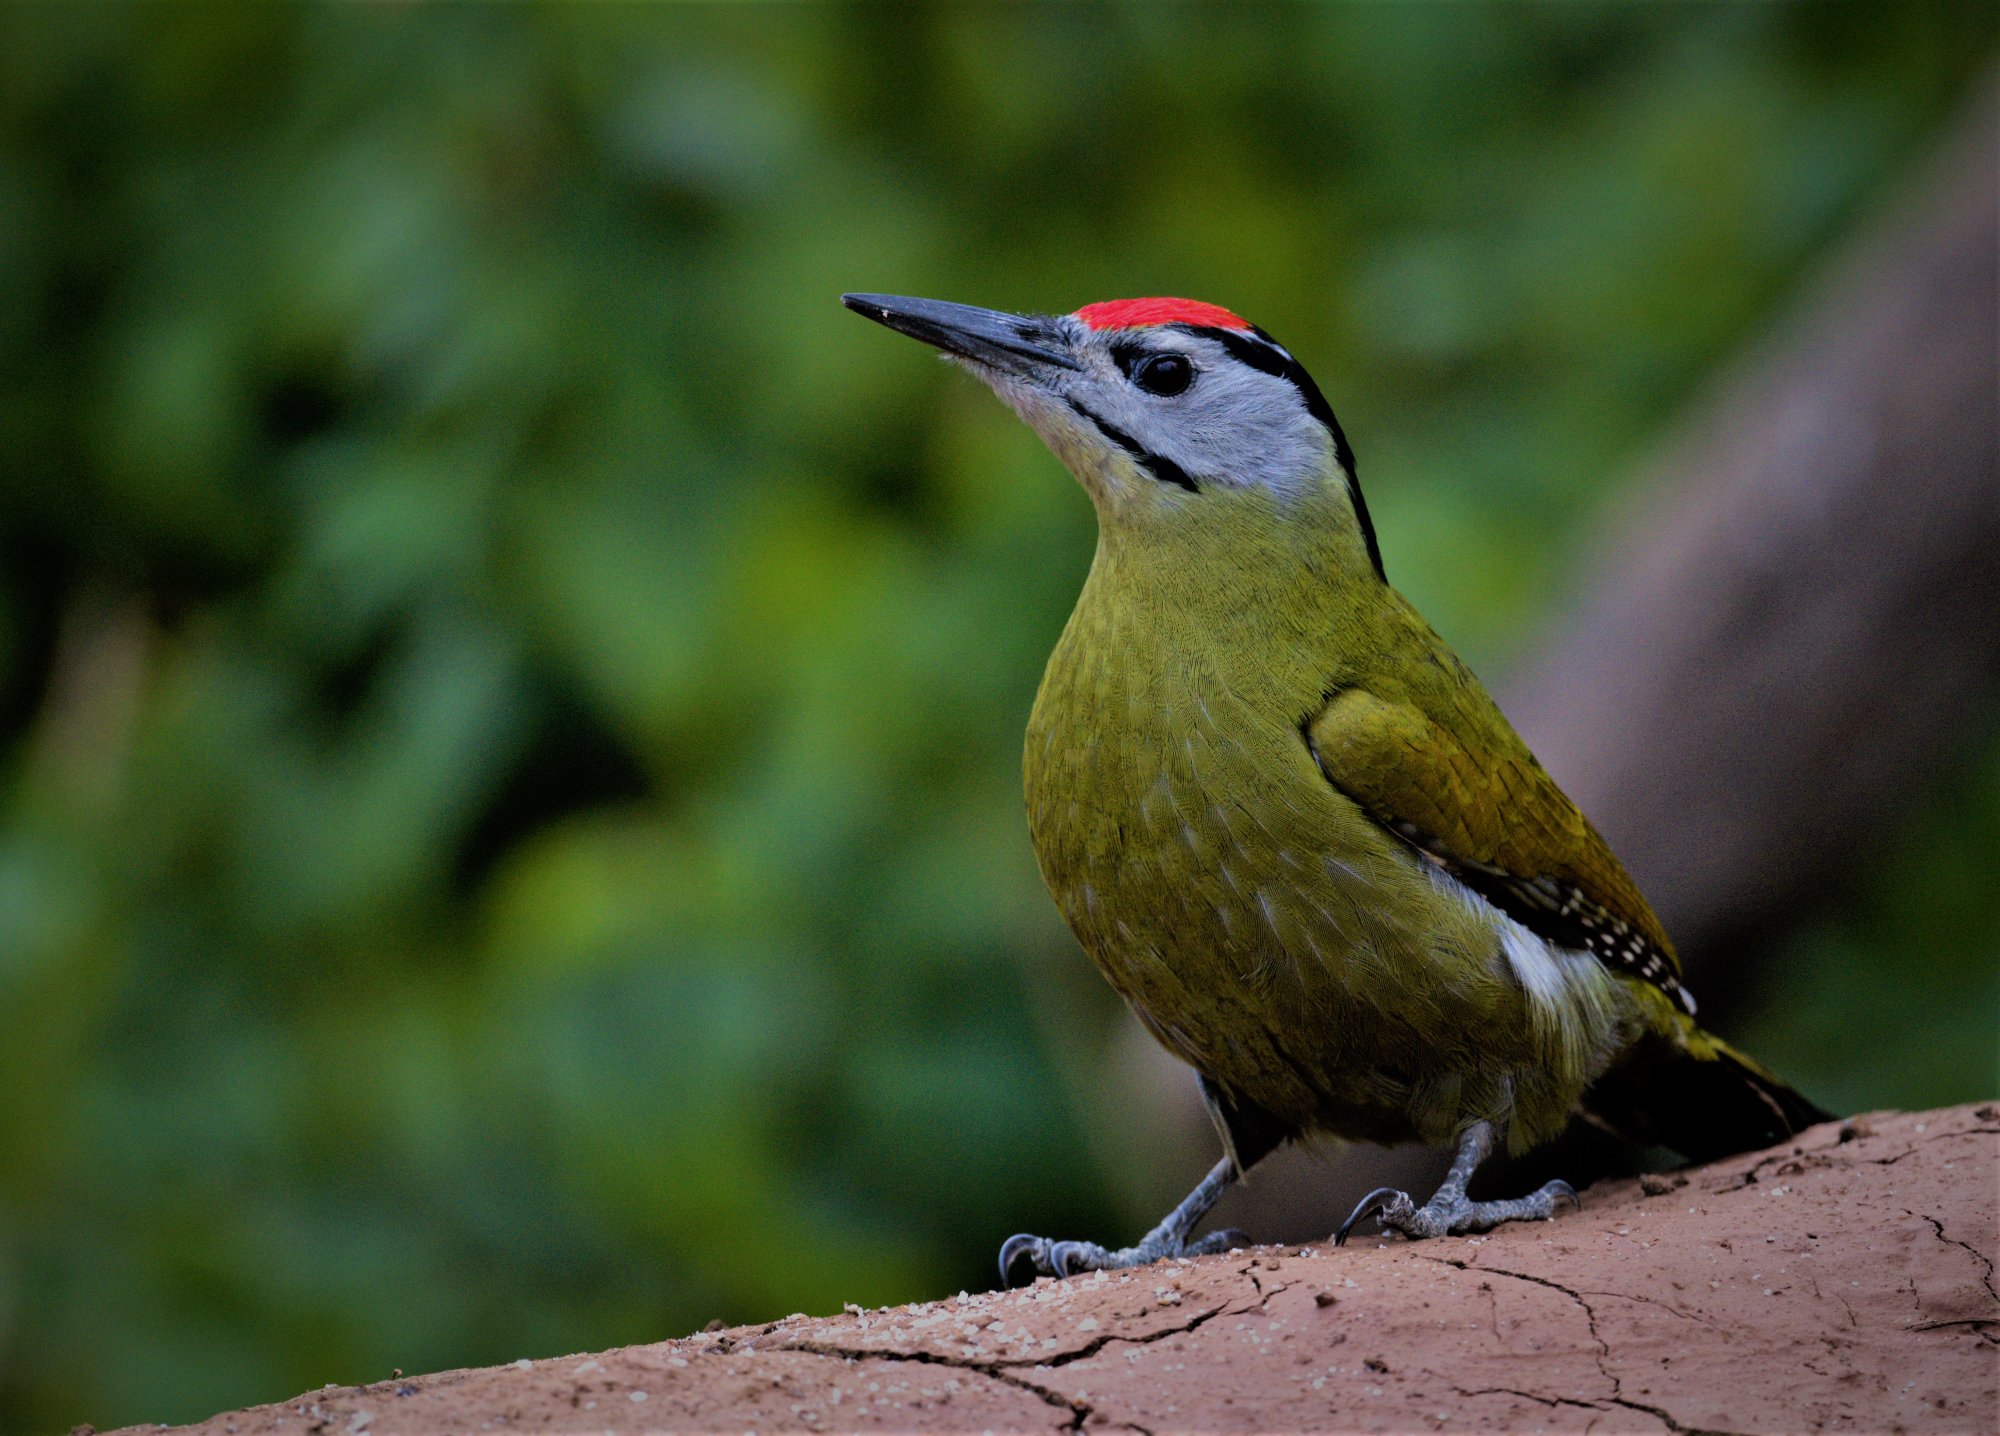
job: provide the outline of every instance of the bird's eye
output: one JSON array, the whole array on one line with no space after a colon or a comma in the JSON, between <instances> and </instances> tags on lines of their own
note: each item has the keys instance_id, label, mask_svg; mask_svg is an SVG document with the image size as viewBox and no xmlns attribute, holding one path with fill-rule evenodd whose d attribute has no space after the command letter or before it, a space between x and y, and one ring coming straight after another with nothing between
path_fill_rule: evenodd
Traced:
<instances>
[{"instance_id":1,"label":"bird's eye","mask_svg":"<svg viewBox=\"0 0 2000 1436\"><path fill-rule=\"evenodd\" d=\"M1183 393L1191 384L1194 374L1190 361L1183 355L1170 353L1151 356L1138 363L1131 372L1132 381L1145 392L1158 396L1173 396Z\"/></svg>"}]
</instances>

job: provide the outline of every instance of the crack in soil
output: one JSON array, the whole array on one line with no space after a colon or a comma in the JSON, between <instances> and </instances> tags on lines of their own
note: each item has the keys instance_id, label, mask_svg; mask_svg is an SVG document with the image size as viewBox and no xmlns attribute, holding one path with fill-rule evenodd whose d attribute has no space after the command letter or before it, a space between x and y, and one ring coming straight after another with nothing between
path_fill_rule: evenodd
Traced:
<instances>
[{"instance_id":1,"label":"crack in soil","mask_svg":"<svg viewBox=\"0 0 2000 1436\"><path fill-rule=\"evenodd\" d=\"M1552 1280L1527 1273L1449 1258L1427 1258L1464 1271L1473 1271L1508 1277L1556 1291L1571 1300L1583 1313L1596 1353L1595 1361L1601 1375L1611 1386L1610 1404L1653 1416L1677 1436L1742 1436L1716 1428L1697 1427L1684 1424L1663 1408L1624 1397L1621 1378L1610 1368L1611 1349L1598 1331L1595 1311L1583 1293ZM1623 1297L1624 1293L1599 1292L1593 1294Z\"/></svg>"},{"instance_id":2,"label":"crack in soil","mask_svg":"<svg viewBox=\"0 0 2000 1436\"><path fill-rule=\"evenodd\" d=\"M1058 1430L1080 1431L1083 1423L1096 1412L1088 1403L1073 1400L1048 1387L1017 1376L1007 1363L975 1360L922 1349L905 1351L856 1347L804 1339L796 1339L757 1349L795 1352L854 1362L872 1359L888 1362L936 1365L969 1372L1031 1394L1048 1404L1066 1410L1070 1417Z\"/></svg>"},{"instance_id":3,"label":"crack in soil","mask_svg":"<svg viewBox=\"0 0 2000 1436\"><path fill-rule=\"evenodd\" d=\"M2000 1290L1996 1290L1995 1283L1996 1268L1994 1260L1964 1241L1947 1235L1940 1219L1923 1213L1921 1218L1929 1224L1940 1241L1960 1247L1980 1263L1983 1270L1983 1284L1996 1303L2000 1303ZM1905 1210L1907 1215L1916 1216L1920 1214Z\"/></svg>"},{"instance_id":4,"label":"crack in soil","mask_svg":"<svg viewBox=\"0 0 2000 1436\"><path fill-rule=\"evenodd\" d=\"M1547 1397L1529 1391L1501 1386L1478 1388L1465 1388L1441 1373L1428 1368L1419 1368L1420 1372L1440 1382L1462 1397L1471 1398L1489 1395L1510 1395L1552 1409L1568 1406L1603 1413L1605 1408L1601 1403L1565 1397Z\"/></svg>"},{"instance_id":5,"label":"crack in soil","mask_svg":"<svg viewBox=\"0 0 2000 1436\"><path fill-rule=\"evenodd\" d=\"M1762 1173L1768 1168L1781 1163L1804 1163L1808 1157L1817 1157L1823 1162L1827 1161L1822 1151L1809 1151L1801 1147L1792 1148L1766 1155L1740 1174L1732 1184L1712 1189L1711 1195L1723 1195L1742 1190L1750 1186L1759 1184Z\"/></svg>"},{"instance_id":6,"label":"crack in soil","mask_svg":"<svg viewBox=\"0 0 2000 1436\"><path fill-rule=\"evenodd\" d=\"M1840 1138L1832 1147L1795 1147L1768 1154L1742 1173L1729 1185L1712 1189L1711 1195L1729 1194L1759 1183L1761 1174L1773 1165L1791 1162L1830 1166L1894 1165L1936 1141L1990 1135L2000 1129L1983 1123L1978 1126L1925 1134L1906 1147L1889 1156L1861 1158L1849 1155L1845 1163L1834 1159L1850 1141L1862 1140L1873 1133Z\"/></svg>"},{"instance_id":7,"label":"crack in soil","mask_svg":"<svg viewBox=\"0 0 2000 1436\"><path fill-rule=\"evenodd\" d=\"M1605 1297L1638 1302L1665 1311L1679 1319L1704 1325L1715 1331L1730 1335L1730 1328L1719 1322L1695 1312L1684 1310L1663 1299L1632 1293L1603 1290L1579 1289L1580 1295Z\"/></svg>"},{"instance_id":8,"label":"crack in soil","mask_svg":"<svg viewBox=\"0 0 2000 1436\"><path fill-rule=\"evenodd\" d=\"M1836 1289L1830 1294L1843 1308L1850 1328L1858 1330L1860 1325L1852 1305L1843 1294ZM1826 1299L1816 1279L1807 1278L1816 1300ZM1830 1347L1834 1344L1831 1337L1822 1337Z\"/></svg>"},{"instance_id":9,"label":"crack in soil","mask_svg":"<svg viewBox=\"0 0 2000 1436\"><path fill-rule=\"evenodd\" d=\"M930 1350L895 1350L868 1348L806 1339L788 1339L760 1349L790 1351L852 1361L873 1359L945 1366L965 1370L1034 1395L1044 1402L1070 1412L1070 1418L1059 1430L1076 1432L1094 1415L1108 1421L1090 1402L1070 1397L1018 1374L1024 1369L1039 1371L1063 1367L1094 1356L1113 1343L1148 1345L1171 1337L1189 1334L1217 1317L1259 1310L1286 1286L1276 1286L1266 1293L1254 1277L1250 1279L1261 1295L1257 1301L1243 1305L1226 1300L1194 1314L1189 1320L1138 1336L1110 1332L1090 1340L1082 1346L1046 1357L983 1360ZM1116 1425L1150 1435L1146 1428L1130 1421L1113 1421Z\"/></svg>"}]
</instances>

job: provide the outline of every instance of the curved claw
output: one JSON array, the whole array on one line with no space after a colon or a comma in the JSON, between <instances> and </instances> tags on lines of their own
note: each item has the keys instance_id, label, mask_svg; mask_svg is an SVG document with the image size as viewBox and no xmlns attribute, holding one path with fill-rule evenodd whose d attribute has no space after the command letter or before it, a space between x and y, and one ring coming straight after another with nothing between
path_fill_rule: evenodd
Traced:
<instances>
[{"instance_id":1,"label":"curved claw","mask_svg":"<svg viewBox=\"0 0 2000 1436\"><path fill-rule=\"evenodd\" d=\"M1558 1202L1566 1197L1576 1212L1582 1211L1580 1197L1571 1184L1561 1179L1553 1179L1544 1185L1543 1191L1549 1191Z\"/></svg>"},{"instance_id":2,"label":"curved claw","mask_svg":"<svg viewBox=\"0 0 2000 1436\"><path fill-rule=\"evenodd\" d=\"M1083 1243L1071 1240L1062 1240L1051 1244L1048 1253L1049 1265L1057 1278L1066 1278L1086 1269L1085 1265L1081 1260Z\"/></svg>"},{"instance_id":3,"label":"curved claw","mask_svg":"<svg viewBox=\"0 0 2000 1436\"><path fill-rule=\"evenodd\" d=\"M1344 1245L1353 1227L1367 1216L1385 1207L1390 1199L1401 1196L1407 1198L1399 1189L1385 1186L1375 1189L1365 1196L1335 1233L1333 1238L1335 1246Z\"/></svg>"},{"instance_id":4,"label":"curved claw","mask_svg":"<svg viewBox=\"0 0 2000 1436\"><path fill-rule=\"evenodd\" d=\"M1011 1286L1011 1271L1022 1256L1027 1256L1038 1271L1047 1269L1049 1265L1048 1241L1044 1238L1026 1233L1013 1235L1003 1243L999 1255L999 1264L1002 1287Z\"/></svg>"}]
</instances>

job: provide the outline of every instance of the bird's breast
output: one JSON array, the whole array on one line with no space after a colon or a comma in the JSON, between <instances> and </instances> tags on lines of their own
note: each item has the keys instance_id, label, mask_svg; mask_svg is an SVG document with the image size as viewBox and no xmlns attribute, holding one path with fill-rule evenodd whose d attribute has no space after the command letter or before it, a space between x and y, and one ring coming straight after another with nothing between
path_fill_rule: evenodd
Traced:
<instances>
[{"instance_id":1,"label":"bird's breast","mask_svg":"<svg viewBox=\"0 0 2000 1436\"><path fill-rule=\"evenodd\" d=\"M1390 965L1406 942L1409 924L1388 920L1412 873L1406 854L1322 780L1281 697L1264 700L1233 685L1200 657L1128 625L1113 635L1075 621L1051 659L1029 726L1024 759L1031 834L1046 883L1079 941L1161 1041L1184 1060L1212 1075L1285 1069L1287 1056L1274 1047L1286 1033L1334 1034L1349 1025L1373 968Z\"/></svg>"},{"instance_id":2,"label":"bird's breast","mask_svg":"<svg viewBox=\"0 0 2000 1436\"><path fill-rule=\"evenodd\" d=\"M1601 1047L1602 1014L1573 1022L1530 991L1507 940L1535 942L1483 899L1446 880L1327 780L1301 731L1369 637L1365 605L1322 605L1304 582L1219 592L1217 576L1243 584L1248 565L1198 572L1164 563L1119 566L1103 548L1045 673L1026 734L1025 781L1031 832L1044 879L1081 944L1157 1039L1200 1072L1294 1126L1380 1140L1450 1141L1466 1112L1506 1121L1526 1111L1524 1130L1561 1124ZM1587 960L1576 966L1593 1005L1596 969Z\"/></svg>"}]
</instances>

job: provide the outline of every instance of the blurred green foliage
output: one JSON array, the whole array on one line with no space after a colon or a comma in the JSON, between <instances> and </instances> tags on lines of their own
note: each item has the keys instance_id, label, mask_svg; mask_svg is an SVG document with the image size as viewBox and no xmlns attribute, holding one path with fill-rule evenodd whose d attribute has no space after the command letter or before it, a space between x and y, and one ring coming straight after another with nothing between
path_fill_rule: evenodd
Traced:
<instances>
[{"instance_id":1,"label":"blurred green foliage","mask_svg":"<svg viewBox=\"0 0 2000 1436\"><path fill-rule=\"evenodd\" d=\"M322 1383L663 1337L696 1326L979 1285L1010 1230L1128 1231L1159 1191L1101 1061L1121 1017L1040 893L1018 808L1018 734L1040 667L1089 559L1089 508L1032 437L967 379L837 308L842 289L886 289L1033 310L1156 291L1217 299L1261 320L1309 362L1355 438L1392 574L1475 663L1501 660L1555 589L1576 533L1655 427L1907 162L1994 51L1995 11L1980 5L805 9L13 7L0 29L0 1428L185 1418ZM1981 1032L1917 1069L1926 1010L1905 969L1817 990L1794 1068L1877 1073L1832 1095L1877 1102L1991 1095ZM1879 965L1947 889L1952 967L1992 986L2000 785L1971 803L1988 882L1929 825L1816 943ZM1902 995L1899 1026L1869 1020L1876 989Z\"/></svg>"}]
</instances>

